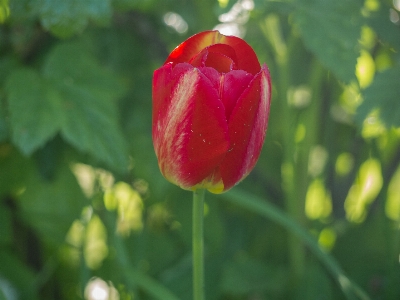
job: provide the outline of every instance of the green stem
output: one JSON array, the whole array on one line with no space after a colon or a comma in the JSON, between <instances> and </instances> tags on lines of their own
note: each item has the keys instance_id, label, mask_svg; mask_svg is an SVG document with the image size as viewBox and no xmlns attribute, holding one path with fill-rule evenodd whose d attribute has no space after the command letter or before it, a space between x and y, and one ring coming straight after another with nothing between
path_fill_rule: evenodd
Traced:
<instances>
[{"instance_id":1,"label":"green stem","mask_svg":"<svg viewBox=\"0 0 400 300\"><path fill-rule=\"evenodd\" d=\"M193 220L192 233L193 261L193 300L204 300L204 253L203 230L204 204L205 189L199 189L193 192Z\"/></svg>"}]
</instances>

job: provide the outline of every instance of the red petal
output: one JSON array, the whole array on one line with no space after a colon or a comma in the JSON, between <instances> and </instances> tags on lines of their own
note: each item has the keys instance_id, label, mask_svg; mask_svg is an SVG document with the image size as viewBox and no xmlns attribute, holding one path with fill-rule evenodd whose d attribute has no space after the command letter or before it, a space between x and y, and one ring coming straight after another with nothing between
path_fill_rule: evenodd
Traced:
<instances>
[{"instance_id":1,"label":"red petal","mask_svg":"<svg viewBox=\"0 0 400 300\"><path fill-rule=\"evenodd\" d=\"M218 43L219 36L219 32L215 31L205 31L192 36L176 47L171 53L167 59L165 63L172 62L173 64L185 62L188 62L195 56L205 48L211 45Z\"/></svg>"},{"instance_id":2,"label":"red petal","mask_svg":"<svg viewBox=\"0 0 400 300\"><path fill-rule=\"evenodd\" d=\"M211 53L218 53L225 56L230 58L236 65L237 61L237 57L234 49L231 47L227 45L223 44L215 44L213 45L208 47L208 51Z\"/></svg>"},{"instance_id":3,"label":"red petal","mask_svg":"<svg viewBox=\"0 0 400 300\"><path fill-rule=\"evenodd\" d=\"M257 57L254 51L250 45L240 38L233 36L228 36L220 35L221 37L219 43L228 45L232 47L235 51L237 58L237 69L243 70L254 75L255 75L260 71L261 67Z\"/></svg>"},{"instance_id":4,"label":"red petal","mask_svg":"<svg viewBox=\"0 0 400 300\"><path fill-rule=\"evenodd\" d=\"M270 107L270 96L271 92L270 75L266 66L264 65L261 70L250 83L249 87L243 92L231 114L228 124L229 129L230 147L227 154L221 164L219 172L224 185L225 191L231 188L246 176L252 170L258 159L264 140L267 127Z\"/></svg>"},{"instance_id":5,"label":"red petal","mask_svg":"<svg viewBox=\"0 0 400 300\"><path fill-rule=\"evenodd\" d=\"M152 93L153 105L153 109L152 114L153 122L158 119L159 113L165 110L165 106L169 105L170 86L169 86L171 82L172 64L167 64L160 68L155 71L153 75Z\"/></svg>"},{"instance_id":6,"label":"red petal","mask_svg":"<svg viewBox=\"0 0 400 300\"><path fill-rule=\"evenodd\" d=\"M236 67L232 59L224 55L223 54L210 52L207 57L207 59L205 63L205 66L215 68L218 72L223 73L227 73L232 70Z\"/></svg>"},{"instance_id":7,"label":"red petal","mask_svg":"<svg viewBox=\"0 0 400 300\"><path fill-rule=\"evenodd\" d=\"M199 68L199 69L210 81L213 87L218 91L220 86L221 76L221 74L213 68L207 67L201 67L203 68Z\"/></svg>"},{"instance_id":8,"label":"red petal","mask_svg":"<svg viewBox=\"0 0 400 300\"><path fill-rule=\"evenodd\" d=\"M205 48L196 55L190 59L189 63L196 67L206 67L204 66L215 68L218 72L222 72L226 73L237 67L236 66L237 60L235 52L232 47L222 44L215 44Z\"/></svg>"},{"instance_id":9,"label":"red petal","mask_svg":"<svg viewBox=\"0 0 400 300\"><path fill-rule=\"evenodd\" d=\"M232 36L225 36L216 31L204 31L189 38L174 49L167 59L165 63L171 62L175 64L189 61L206 47L217 44L223 44L231 46L234 50L236 54L237 62L236 67L254 75L258 73L261 68L255 53L251 47L242 39ZM227 54L227 56L233 59L235 58Z\"/></svg>"},{"instance_id":10,"label":"red petal","mask_svg":"<svg viewBox=\"0 0 400 300\"><path fill-rule=\"evenodd\" d=\"M154 102L162 101L169 104L162 105L162 109L153 112L153 140L161 171L166 178L185 189L189 189L200 182L210 174L223 159L229 146L228 131L224 108L218 97L218 93L209 80L197 69L187 64L177 64L170 77L171 82L164 90L169 90L170 98L162 100L153 99ZM158 83L163 82L161 73L156 73L154 81L156 85L152 90L163 89ZM153 91L153 95L165 95L165 92ZM186 71L174 74L177 67ZM160 105L156 105L156 109L160 107Z\"/></svg>"},{"instance_id":11,"label":"red petal","mask_svg":"<svg viewBox=\"0 0 400 300\"><path fill-rule=\"evenodd\" d=\"M177 79L184 73L192 69L192 66L188 64L180 64L173 68L171 64L167 64L160 68L155 71L153 75L152 95L153 103L153 110L152 115L153 121L153 136L157 134L154 130L156 129L154 125L157 121L165 112L170 105L171 100L172 86Z\"/></svg>"},{"instance_id":12,"label":"red petal","mask_svg":"<svg viewBox=\"0 0 400 300\"><path fill-rule=\"evenodd\" d=\"M205 66L215 68L218 72L223 73L227 73L232 70L236 68L237 61L237 57L235 52L233 48L227 45L221 44L215 44L207 48L208 52L207 58L205 62Z\"/></svg>"},{"instance_id":13,"label":"red petal","mask_svg":"<svg viewBox=\"0 0 400 300\"><path fill-rule=\"evenodd\" d=\"M205 63L207 59L208 53L208 48L205 48L199 53L191 59L190 60L189 62L192 66L200 68L205 66Z\"/></svg>"},{"instance_id":14,"label":"red petal","mask_svg":"<svg viewBox=\"0 0 400 300\"><path fill-rule=\"evenodd\" d=\"M223 75L221 81L221 85L222 90L220 91L221 99L224 104L226 113L226 117L229 122L232 111L236 105L238 100L240 96L243 92L248 86L250 82L254 77L253 75L244 71L240 70L235 70Z\"/></svg>"}]
</instances>

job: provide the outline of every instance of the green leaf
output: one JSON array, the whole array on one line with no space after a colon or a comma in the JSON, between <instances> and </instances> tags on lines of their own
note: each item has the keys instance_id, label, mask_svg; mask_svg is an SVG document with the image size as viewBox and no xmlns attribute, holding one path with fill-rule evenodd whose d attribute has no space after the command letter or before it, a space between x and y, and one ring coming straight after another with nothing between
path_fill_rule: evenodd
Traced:
<instances>
[{"instance_id":1,"label":"green leaf","mask_svg":"<svg viewBox=\"0 0 400 300\"><path fill-rule=\"evenodd\" d=\"M67 232L73 221L80 218L81 212L83 207L86 203L85 198L74 176L69 168L68 164L64 164L62 168L58 170L58 173L53 181L48 181L39 176L36 172L32 172L27 184L24 192L19 198L19 205L21 209L24 220L32 226L41 236L46 241L52 244L58 245L63 243Z\"/></svg>"},{"instance_id":2,"label":"green leaf","mask_svg":"<svg viewBox=\"0 0 400 300\"><path fill-rule=\"evenodd\" d=\"M392 10L392 6L389 2L382 1L380 4L380 9L375 12L371 12L369 17L367 20L368 25L375 31L378 36L378 39L384 43L388 43L398 51L399 51L400 47L400 32L399 28L396 24L392 22L388 16L390 8Z\"/></svg>"},{"instance_id":3,"label":"green leaf","mask_svg":"<svg viewBox=\"0 0 400 300\"><path fill-rule=\"evenodd\" d=\"M108 70L100 66L91 54L85 48L81 43L61 43L55 47L48 56L43 69L43 73L44 77L63 89L71 89L78 90L83 93L90 93L100 101L109 100L108 102L114 102L109 98L114 98L122 96L125 92L125 88L117 77ZM103 106L108 106L105 102ZM111 107L103 107L108 109Z\"/></svg>"},{"instance_id":4,"label":"green leaf","mask_svg":"<svg viewBox=\"0 0 400 300\"><path fill-rule=\"evenodd\" d=\"M25 69L14 71L11 75L7 84L9 109L11 122L13 142L17 145L24 154L30 154L39 147L43 146L46 141L55 135L61 125L62 117L62 113L61 100L57 92L53 89L41 79L39 74L32 70Z\"/></svg>"},{"instance_id":5,"label":"green leaf","mask_svg":"<svg viewBox=\"0 0 400 300\"><path fill-rule=\"evenodd\" d=\"M128 162L127 148L118 123L117 107L115 99L125 93L125 88L112 73L98 65L91 55L83 50L82 46L78 44L62 44L55 47L46 60L43 71L43 76L32 70L19 70L12 73L7 84L8 95L13 141L20 148L22 152L28 155L42 146L59 131L64 139L81 151L89 154L113 168L121 170L126 170Z\"/></svg>"},{"instance_id":6,"label":"green leaf","mask_svg":"<svg viewBox=\"0 0 400 300\"><path fill-rule=\"evenodd\" d=\"M294 15L294 20L298 25L304 40L305 46L316 55L323 65L334 73L338 79L347 82L356 79L355 74L355 67L359 53L357 51L361 28L362 23L360 13L363 2L358 0L351 1L345 0L329 1L331 0L298 0L296 3L296 9Z\"/></svg>"},{"instance_id":7,"label":"green leaf","mask_svg":"<svg viewBox=\"0 0 400 300\"><path fill-rule=\"evenodd\" d=\"M364 90L363 96L364 100L358 109L356 117L357 122L361 125L369 113L374 109L379 109L379 115L380 117L387 127L395 126L396 127L400 127L400 110L398 105L398 101L400 93L400 84L399 80L400 76L400 65L376 75L376 76L372 84Z\"/></svg>"},{"instance_id":8,"label":"green leaf","mask_svg":"<svg viewBox=\"0 0 400 300\"><path fill-rule=\"evenodd\" d=\"M93 21L99 24L104 24L109 22L112 12L110 0L71 0L67 1L63 0L36 0L33 4L33 8L39 14L42 25L45 29L50 30L55 35L61 37L69 37L84 30L90 21Z\"/></svg>"},{"instance_id":9,"label":"green leaf","mask_svg":"<svg viewBox=\"0 0 400 300\"><path fill-rule=\"evenodd\" d=\"M43 70L44 76L58 91L63 103L63 121L61 131L62 137L81 151L86 152L120 170L126 169L128 162L128 156L124 139L118 124L117 106L115 100L125 93L125 88L111 72L99 66L90 54L83 51L79 44L63 44L56 47L49 56Z\"/></svg>"}]
</instances>

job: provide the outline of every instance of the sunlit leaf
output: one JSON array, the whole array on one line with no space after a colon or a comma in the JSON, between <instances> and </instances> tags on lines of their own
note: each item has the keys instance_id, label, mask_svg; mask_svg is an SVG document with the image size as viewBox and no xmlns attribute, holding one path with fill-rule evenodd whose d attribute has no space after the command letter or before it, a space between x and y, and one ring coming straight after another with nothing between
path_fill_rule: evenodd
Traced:
<instances>
[{"instance_id":1,"label":"sunlit leaf","mask_svg":"<svg viewBox=\"0 0 400 300\"><path fill-rule=\"evenodd\" d=\"M395 221L400 221L400 192L399 188L400 184L400 167L398 167L391 180L390 181L388 188L387 195L387 199L385 205L385 212L388 218L389 218Z\"/></svg>"},{"instance_id":2,"label":"sunlit leaf","mask_svg":"<svg viewBox=\"0 0 400 300\"><path fill-rule=\"evenodd\" d=\"M374 61L372 57L368 52L363 50L357 60L356 71L356 75L359 82L359 84L361 88L366 88L372 83L375 72L375 65Z\"/></svg>"},{"instance_id":3,"label":"sunlit leaf","mask_svg":"<svg viewBox=\"0 0 400 300\"><path fill-rule=\"evenodd\" d=\"M101 220L97 215L93 215L86 228L85 244L84 251L84 256L86 264L90 269L98 269L101 265L103 261L107 256L109 251L107 244L107 232L105 226Z\"/></svg>"},{"instance_id":4,"label":"sunlit leaf","mask_svg":"<svg viewBox=\"0 0 400 300\"><path fill-rule=\"evenodd\" d=\"M6 20L10 13L10 9L8 4L8 0L0 0L0 23L2 23Z\"/></svg>"},{"instance_id":5,"label":"sunlit leaf","mask_svg":"<svg viewBox=\"0 0 400 300\"><path fill-rule=\"evenodd\" d=\"M347 217L350 221L358 223L363 222L367 214L368 206L373 202L380 191L383 183L383 180L381 170L381 165L378 160L371 158L364 162L360 167L356 180L350 189L345 201L344 205Z\"/></svg>"},{"instance_id":6,"label":"sunlit leaf","mask_svg":"<svg viewBox=\"0 0 400 300\"><path fill-rule=\"evenodd\" d=\"M335 169L336 173L340 176L344 176L348 174L352 169L354 165L354 158L352 154L347 152L343 152L337 157L335 165Z\"/></svg>"},{"instance_id":7,"label":"sunlit leaf","mask_svg":"<svg viewBox=\"0 0 400 300\"><path fill-rule=\"evenodd\" d=\"M332 249L335 244L335 243L337 236L337 235L334 229L328 227L321 230L321 231L319 235L318 242L320 245L329 250Z\"/></svg>"},{"instance_id":8,"label":"sunlit leaf","mask_svg":"<svg viewBox=\"0 0 400 300\"><path fill-rule=\"evenodd\" d=\"M332 210L332 206L330 193L326 189L322 180L320 179L314 179L310 184L308 188L306 196L305 211L306 214L309 219L316 219L325 218L329 216Z\"/></svg>"},{"instance_id":9,"label":"sunlit leaf","mask_svg":"<svg viewBox=\"0 0 400 300\"><path fill-rule=\"evenodd\" d=\"M117 228L117 232L122 235L128 236L131 231L139 231L143 228L142 213L143 207L143 203L139 193L126 183L122 182L117 182L113 187L106 190L104 197L104 204L108 210L113 210L117 209L118 213Z\"/></svg>"}]
</instances>

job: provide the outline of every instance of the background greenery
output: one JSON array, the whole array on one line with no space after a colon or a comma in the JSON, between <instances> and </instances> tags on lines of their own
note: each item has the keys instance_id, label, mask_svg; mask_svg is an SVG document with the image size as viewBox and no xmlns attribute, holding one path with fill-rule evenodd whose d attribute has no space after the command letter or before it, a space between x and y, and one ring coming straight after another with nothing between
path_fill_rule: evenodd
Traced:
<instances>
[{"instance_id":1,"label":"background greenery","mask_svg":"<svg viewBox=\"0 0 400 300\"><path fill-rule=\"evenodd\" d=\"M272 74L273 90L269 127L264 148L256 168L238 187L223 195L206 194L205 226L207 299L400 299L400 279L400 55L399 0L285 0L279 1L257 0L195 0L0 0L0 173L0 299L191 299L191 194L170 184L160 175L151 142L151 83L153 71L161 65L171 50L190 35L215 27L238 30L254 48L261 62L267 63Z\"/></svg>"}]
</instances>

